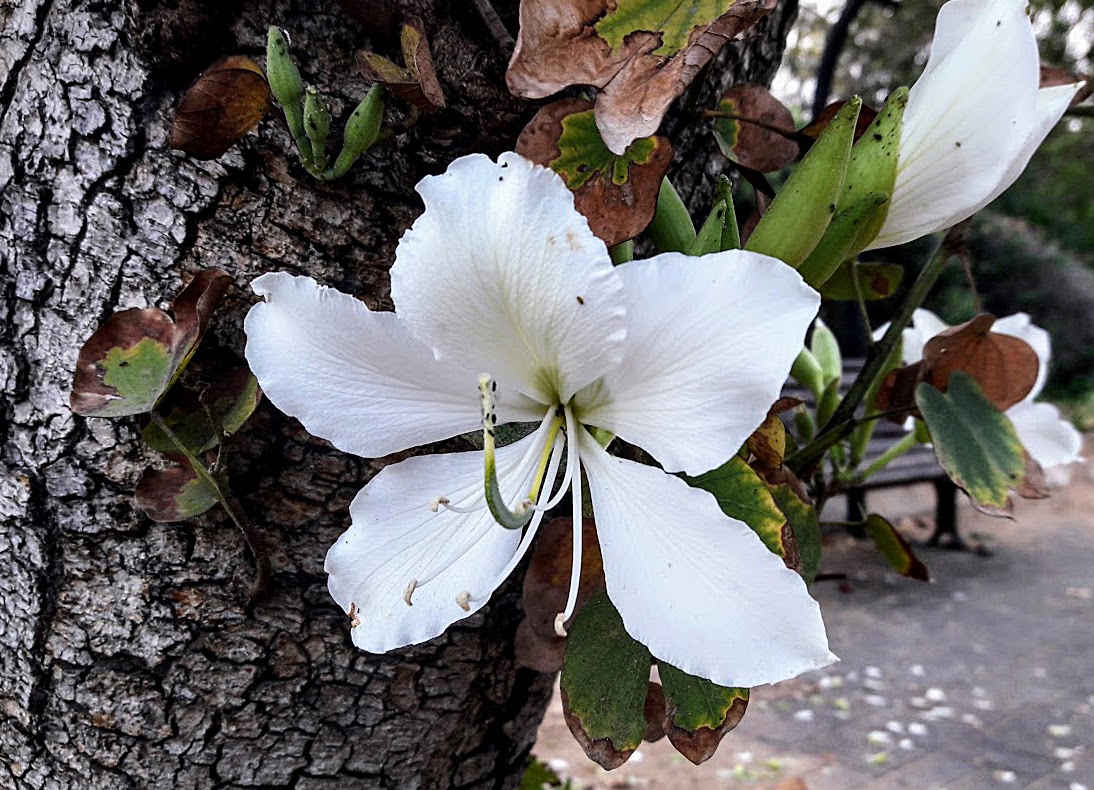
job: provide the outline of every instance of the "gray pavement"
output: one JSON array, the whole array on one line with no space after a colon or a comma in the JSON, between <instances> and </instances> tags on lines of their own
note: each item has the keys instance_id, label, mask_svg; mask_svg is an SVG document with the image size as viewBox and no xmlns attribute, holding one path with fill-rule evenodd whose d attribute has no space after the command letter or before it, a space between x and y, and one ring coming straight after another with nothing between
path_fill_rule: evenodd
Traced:
<instances>
[{"instance_id":1,"label":"gray pavement","mask_svg":"<svg viewBox=\"0 0 1094 790\"><path fill-rule=\"evenodd\" d=\"M1094 790L1094 481L1089 468L1077 468L1072 485L1042 502L1019 502L1015 521L987 518L962 505L960 512L962 534L981 542L992 554L922 549L919 554L934 576L930 585L906 580L891 572L871 546L834 535L827 544L821 572L849 574L846 582L822 582L815 587L840 664L788 683L755 690L748 714L711 761L695 769L663 742L644 745L627 765L608 774L587 761L566 730L557 698L542 728L535 753L573 779L575 787L730 788L779 788L783 790L972 790L1002 788ZM930 514L934 490L918 487L872 495L871 508L884 514ZM916 535L916 519L905 517L902 526L907 535Z\"/></svg>"}]
</instances>

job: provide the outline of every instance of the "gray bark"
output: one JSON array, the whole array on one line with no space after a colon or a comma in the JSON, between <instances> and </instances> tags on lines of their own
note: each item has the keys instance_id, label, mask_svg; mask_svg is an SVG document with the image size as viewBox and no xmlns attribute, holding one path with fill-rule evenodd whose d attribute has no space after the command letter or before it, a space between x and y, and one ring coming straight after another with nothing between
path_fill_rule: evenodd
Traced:
<instances>
[{"instance_id":1,"label":"gray bark","mask_svg":"<svg viewBox=\"0 0 1094 790\"><path fill-rule=\"evenodd\" d=\"M336 118L364 94L351 58L368 33L333 4L128 0L118 3L71 0L0 0L0 379L0 558L0 788L409 788L514 786L549 697L551 677L514 667L512 639L520 615L518 582L507 585L489 607L426 645L379 657L352 649L346 615L328 598L322 566L325 550L346 526L348 501L382 464L349 457L310 436L266 403L231 446L233 487L271 547L274 591L250 613L244 604L253 566L239 534L219 511L183 524L153 524L131 505L131 492L149 457L142 452L135 420L81 419L69 413L68 396L77 350L98 324L118 308L163 304L195 270L215 265L236 277L239 286L222 308L201 353L205 365L239 364L248 280L266 270L292 270L361 296L374 308L390 308L387 273L398 237L421 210L411 186L464 152L506 150L534 109L503 91L506 56L469 3L402 2L426 21L450 109L368 154L345 181L319 185L298 169L282 126L270 120L217 163L200 163L167 149L172 110L188 82L219 54L262 55L265 26L273 21L291 29L305 77L334 98ZM756 52L781 51L785 28L771 23ZM769 79L778 56L759 58L752 78ZM498 4L514 30L514 4ZM712 150L693 141L691 154Z\"/></svg>"}]
</instances>

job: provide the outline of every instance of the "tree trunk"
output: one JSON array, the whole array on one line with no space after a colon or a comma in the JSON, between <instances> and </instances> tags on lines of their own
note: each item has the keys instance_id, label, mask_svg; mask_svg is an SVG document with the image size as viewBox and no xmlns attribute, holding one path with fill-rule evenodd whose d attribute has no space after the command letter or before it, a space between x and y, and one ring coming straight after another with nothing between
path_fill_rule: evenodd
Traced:
<instances>
[{"instance_id":1,"label":"tree trunk","mask_svg":"<svg viewBox=\"0 0 1094 790\"><path fill-rule=\"evenodd\" d=\"M274 572L272 593L248 613L245 601L254 566L240 535L221 512L178 524L154 524L131 505L131 491L150 457L140 447L136 420L78 419L67 408L76 351L95 328L118 308L164 303L197 268L220 267L238 279L199 355L199 365L239 364L250 278L269 269L304 273L363 298L372 308L391 308L387 271L398 238L422 209L412 185L465 152L507 150L535 108L508 95L502 78L508 56L471 3L404 0L399 5L424 19L450 108L373 149L341 182L318 184L298 168L283 125L270 119L221 160L204 164L167 149L167 133L181 90L220 54L261 55L270 22L289 28L304 77L333 100L335 117L344 117L364 92L352 57L370 33L334 4L232 0L85 2L76 0L0 0L0 379L3 384L0 478L0 788L414 788L515 786L550 694L552 677L514 667L512 639L520 615L519 582L506 584L489 607L427 644L380 657L353 650L346 616L328 597L322 565L326 549L347 525L349 500L381 464L337 452L265 403L230 446L232 485L269 545ZM774 16L750 50L777 54L755 60L752 79L770 80L794 6ZM516 32L515 3L497 3L511 32ZM395 49L373 29L372 45L390 53ZM383 2L345 2L368 12Z\"/></svg>"}]
</instances>

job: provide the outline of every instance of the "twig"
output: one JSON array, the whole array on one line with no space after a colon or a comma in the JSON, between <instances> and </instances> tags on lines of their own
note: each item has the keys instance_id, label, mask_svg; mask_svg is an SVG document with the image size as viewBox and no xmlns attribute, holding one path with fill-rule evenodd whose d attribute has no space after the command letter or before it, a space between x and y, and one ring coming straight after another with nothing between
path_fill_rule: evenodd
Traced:
<instances>
[{"instance_id":1,"label":"twig","mask_svg":"<svg viewBox=\"0 0 1094 790\"><path fill-rule=\"evenodd\" d=\"M786 460L786 464L799 476L817 462L827 450L848 436L856 426L854 414L875 379L881 371L912 317L914 310L921 305L940 275L944 267L960 245L967 221L952 228L939 243L925 266L911 287L907 296L882 339L868 350L866 363L832 416L820 430L817 437Z\"/></svg>"},{"instance_id":2,"label":"twig","mask_svg":"<svg viewBox=\"0 0 1094 790\"><path fill-rule=\"evenodd\" d=\"M248 607L250 611L268 590L271 576L271 567L265 540L252 524L228 485L220 483L193 454L168 425L161 415L154 411L150 415L151 420L186 458L193 472L201 481L212 489L218 500L242 534L255 560L256 574L249 596Z\"/></svg>"},{"instance_id":3,"label":"twig","mask_svg":"<svg viewBox=\"0 0 1094 790\"><path fill-rule=\"evenodd\" d=\"M515 41L508 31L490 0L473 0L475 6L484 22L505 56L509 58L515 47Z\"/></svg>"}]
</instances>

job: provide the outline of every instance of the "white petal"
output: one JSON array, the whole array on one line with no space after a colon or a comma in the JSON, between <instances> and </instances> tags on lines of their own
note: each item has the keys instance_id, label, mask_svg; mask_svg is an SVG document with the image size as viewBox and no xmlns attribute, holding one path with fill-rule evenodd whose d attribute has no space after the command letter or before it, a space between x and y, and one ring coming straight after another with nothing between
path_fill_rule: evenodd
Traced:
<instances>
[{"instance_id":1,"label":"white petal","mask_svg":"<svg viewBox=\"0 0 1094 790\"><path fill-rule=\"evenodd\" d=\"M1045 469L1081 460L1082 436L1072 423L1061 418L1059 410L1051 404L1025 401L1007 410L1006 415L1012 422L1020 440L1032 457Z\"/></svg>"},{"instance_id":2,"label":"white petal","mask_svg":"<svg viewBox=\"0 0 1094 790\"><path fill-rule=\"evenodd\" d=\"M1048 332L1032 323L1028 314L1018 313L997 320L992 327L992 331L1012 336L1024 341L1031 346L1037 355L1040 364L1035 385L1024 401L1032 401L1040 395L1047 381L1051 356L1051 339Z\"/></svg>"},{"instance_id":3,"label":"white petal","mask_svg":"<svg viewBox=\"0 0 1094 790\"><path fill-rule=\"evenodd\" d=\"M456 360L549 405L566 400L577 390L618 364L625 330L622 287L603 242L592 234L584 217L574 209L572 195L554 171L534 165L516 154L506 153L495 163L481 154L455 160L443 175L426 178L417 186L427 209L401 240L391 272L392 292L398 313L417 336L433 348L438 357Z\"/></svg>"},{"instance_id":4,"label":"white petal","mask_svg":"<svg viewBox=\"0 0 1094 790\"><path fill-rule=\"evenodd\" d=\"M871 249L898 244L950 226L975 213L999 193L995 191L1024 155L1040 122L1038 111L1039 56L1023 0L950 0L939 14L931 57L922 76L911 89L902 129L896 185L886 220Z\"/></svg>"},{"instance_id":5,"label":"white petal","mask_svg":"<svg viewBox=\"0 0 1094 790\"><path fill-rule=\"evenodd\" d=\"M351 505L352 526L333 544L326 557L329 593L347 613L352 603L359 625L353 628L353 641L359 648L378 653L425 641L442 633L449 625L482 607L493 591L498 574L513 557L521 541L521 531L505 529L496 523L485 505L483 486L483 456L481 451L416 457L384 468L360 492ZM507 502L514 504L526 494L540 457L536 450L544 437L538 432L497 451L498 479ZM448 496L453 506L480 508L466 515L445 510L432 511L430 505L437 496ZM457 605L457 596L468 591L475 596L469 613ZM413 592L412 606L407 605L403 596L413 579L424 583ZM447 565L446 569L427 582L428 576Z\"/></svg>"},{"instance_id":6,"label":"white petal","mask_svg":"<svg viewBox=\"0 0 1094 790\"><path fill-rule=\"evenodd\" d=\"M477 372L435 360L430 350L411 336L394 313L373 312L353 297L318 284L311 278L271 272L252 281L252 289L267 300L252 307L245 322L247 360L265 394L280 410L299 419L310 433L330 441L338 448L364 457L376 457L473 430L481 425ZM536 419L543 409L528 411L529 402L515 392L503 393L499 401L499 420Z\"/></svg>"},{"instance_id":7,"label":"white petal","mask_svg":"<svg viewBox=\"0 0 1094 790\"><path fill-rule=\"evenodd\" d=\"M1012 160L995 187L983 201L981 208L994 200L1013 184L1025 169L1035 152L1063 115L1074 97L1084 84L1081 82L1040 89L1037 94L1035 120L1022 148Z\"/></svg>"},{"instance_id":8,"label":"white petal","mask_svg":"<svg viewBox=\"0 0 1094 790\"><path fill-rule=\"evenodd\" d=\"M627 306L627 331L623 361L617 370L582 393L576 400L579 420L611 431L650 452L667 470L699 474L724 463L760 424L780 392L821 299L794 270L774 258L743 251L730 251L694 258L671 252L620 266Z\"/></svg>"},{"instance_id":9,"label":"white petal","mask_svg":"<svg viewBox=\"0 0 1094 790\"><path fill-rule=\"evenodd\" d=\"M649 466L610 456L584 431L580 430L580 455L589 480L609 597L620 612L628 633L647 646L654 655L690 673L727 686L750 687L786 679L838 660L829 650L818 604L810 597L802 578L785 566L744 523L725 517L711 494L688 486L681 480Z\"/></svg>"},{"instance_id":10,"label":"white petal","mask_svg":"<svg viewBox=\"0 0 1094 790\"><path fill-rule=\"evenodd\" d=\"M911 325L904 329L902 335L902 363L908 365L920 361L923 357L923 350L926 342L950 326L939 319L934 313L922 308L917 308L913 314Z\"/></svg>"}]
</instances>

